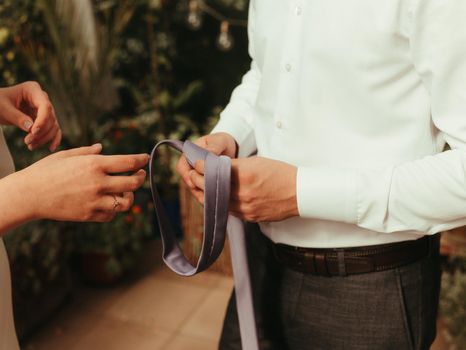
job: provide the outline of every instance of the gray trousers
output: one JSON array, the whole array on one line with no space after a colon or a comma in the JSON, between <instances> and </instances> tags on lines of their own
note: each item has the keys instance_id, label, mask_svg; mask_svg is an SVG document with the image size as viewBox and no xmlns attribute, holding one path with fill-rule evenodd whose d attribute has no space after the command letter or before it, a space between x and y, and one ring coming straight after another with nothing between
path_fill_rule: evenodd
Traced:
<instances>
[{"instance_id":1,"label":"gray trousers","mask_svg":"<svg viewBox=\"0 0 466 350\"><path fill-rule=\"evenodd\" d=\"M400 350L429 349L436 336L436 321L440 282L440 264L437 247L433 248L434 253L428 258L400 268L379 272L341 277L324 277L300 273L281 266L277 263L270 248L271 243L260 231L258 225L248 224L246 228L249 261L253 288L255 308L261 350L303 350L320 349L324 350L353 349L383 350L393 349ZM226 313L219 349L224 350L240 350L241 346L235 300L233 291Z\"/></svg>"}]
</instances>

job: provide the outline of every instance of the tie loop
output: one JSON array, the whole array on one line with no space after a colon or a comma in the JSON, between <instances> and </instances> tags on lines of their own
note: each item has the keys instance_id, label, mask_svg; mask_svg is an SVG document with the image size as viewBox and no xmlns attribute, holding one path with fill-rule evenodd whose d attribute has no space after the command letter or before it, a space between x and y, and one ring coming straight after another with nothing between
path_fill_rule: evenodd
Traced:
<instances>
[{"instance_id":1,"label":"tie loop","mask_svg":"<svg viewBox=\"0 0 466 350\"><path fill-rule=\"evenodd\" d=\"M156 144L152 152L149 166L151 190L163 245L163 259L167 266L176 273L183 276L192 276L209 268L218 258L224 247L227 224L231 251L238 315L243 350L259 350L254 314L252 295L245 243L243 223L237 218L229 215L228 209L230 196L231 176L231 158L224 156L218 156L188 141L183 142L171 140L165 140ZM183 153L192 168L197 160L205 160L204 173L205 182L204 201L204 233L201 251L196 266L192 265L183 254L157 191L154 181L154 168L157 149L163 145L167 145Z\"/></svg>"}]
</instances>

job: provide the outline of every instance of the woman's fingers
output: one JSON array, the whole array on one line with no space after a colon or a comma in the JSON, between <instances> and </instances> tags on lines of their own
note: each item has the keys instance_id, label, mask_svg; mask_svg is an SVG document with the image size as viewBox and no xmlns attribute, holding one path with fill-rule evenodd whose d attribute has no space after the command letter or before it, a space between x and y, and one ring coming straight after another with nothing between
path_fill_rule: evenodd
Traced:
<instances>
[{"instance_id":1,"label":"woman's fingers","mask_svg":"<svg viewBox=\"0 0 466 350\"><path fill-rule=\"evenodd\" d=\"M134 194L131 192L124 192L126 193L112 195L112 194L104 194L100 203L97 210L92 218L92 221L101 222L109 222L114 218L117 213L124 212L128 211L132 206L134 202Z\"/></svg>"},{"instance_id":2,"label":"woman's fingers","mask_svg":"<svg viewBox=\"0 0 466 350\"><path fill-rule=\"evenodd\" d=\"M46 135L47 136L53 128L58 127L58 124L53 114L51 113L44 119L40 125L40 127L36 127L37 122L35 121L32 127L30 132L25 139L26 144L39 144L41 139L42 141Z\"/></svg>"},{"instance_id":3,"label":"woman's fingers","mask_svg":"<svg viewBox=\"0 0 466 350\"><path fill-rule=\"evenodd\" d=\"M149 154L138 154L136 155L120 155L106 156L101 158L101 163L103 170L107 173L120 173L127 172L136 171L147 165L149 158Z\"/></svg>"},{"instance_id":4,"label":"woman's fingers","mask_svg":"<svg viewBox=\"0 0 466 350\"><path fill-rule=\"evenodd\" d=\"M133 192L143 185L145 178L146 172L142 169L132 175L128 176L109 176L105 177L105 182L102 187L102 193L118 193Z\"/></svg>"},{"instance_id":5,"label":"woman's fingers","mask_svg":"<svg viewBox=\"0 0 466 350\"><path fill-rule=\"evenodd\" d=\"M91 221L96 222L108 222L112 221L116 214L115 212L111 211L98 211L92 216Z\"/></svg>"},{"instance_id":6,"label":"woman's fingers","mask_svg":"<svg viewBox=\"0 0 466 350\"><path fill-rule=\"evenodd\" d=\"M29 116L21 111L17 109L12 107L8 107L3 111L6 116L8 116L8 122L16 126L24 131L29 133L31 128L33 124L33 119Z\"/></svg>"},{"instance_id":7,"label":"woman's fingers","mask_svg":"<svg viewBox=\"0 0 466 350\"><path fill-rule=\"evenodd\" d=\"M37 116L34 121L31 131L33 135L43 135L54 124L55 120L55 116L53 106L49 99L48 95L41 88L39 84L35 83L30 83L24 88L29 100L30 104L37 110Z\"/></svg>"},{"instance_id":8,"label":"woman's fingers","mask_svg":"<svg viewBox=\"0 0 466 350\"><path fill-rule=\"evenodd\" d=\"M30 133L25 137L25 142L28 146L29 149L33 149L55 139L59 129L60 130L52 103L51 103L48 95L37 82L27 82L19 85L24 102L24 106L21 108L24 113L29 115L33 121L32 126L26 130ZM29 123L25 124L26 128L29 124ZM26 129L23 125L23 130Z\"/></svg>"},{"instance_id":9,"label":"woman's fingers","mask_svg":"<svg viewBox=\"0 0 466 350\"><path fill-rule=\"evenodd\" d=\"M90 146L80 147L62 151L50 156L51 157L64 157L62 158L69 157L77 156L92 155L96 155L101 153L102 149L102 144L98 143L95 144Z\"/></svg>"},{"instance_id":10,"label":"woman's fingers","mask_svg":"<svg viewBox=\"0 0 466 350\"><path fill-rule=\"evenodd\" d=\"M55 152L59 145L60 145L62 138L62 133L61 129L59 129L51 143L49 149L51 152Z\"/></svg>"},{"instance_id":11,"label":"woman's fingers","mask_svg":"<svg viewBox=\"0 0 466 350\"><path fill-rule=\"evenodd\" d=\"M134 200L134 194L131 192L126 192L122 194L106 194L102 196L102 200L99 204L98 208L100 211L109 212L115 213L128 211L132 207Z\"/></svg>"},{"instance_id":12,"label":"woman's fingers","mask_svg":"<svg viewBox=\"0 0 466 350\"><path fill-rule=\"evenodd\" d=\"M50 142L55 139L56 135L59 133L60 129L58 123L55 123L46 133L39 136L33 137L32 142L28 141L29 134L26 138L25 141L28 145L28 149L32 150L35 148L39 147Z\"/></svg>"}]
</instances>

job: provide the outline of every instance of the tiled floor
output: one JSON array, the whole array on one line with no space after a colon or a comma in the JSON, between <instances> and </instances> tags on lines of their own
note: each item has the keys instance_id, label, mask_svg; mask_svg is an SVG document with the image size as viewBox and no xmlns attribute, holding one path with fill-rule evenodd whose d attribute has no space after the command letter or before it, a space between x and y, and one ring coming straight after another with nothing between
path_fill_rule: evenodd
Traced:
<instances>
[{"instance_id":1,"label":"tiled floor","mask_svg":"<svg viewBox=\"0 0 466 350\"><path fill-rule=\"evenodd\" d=\"M179 277L160 264L159 248L154 246L155 253L146 258L144 263L145 269L135 280L113 288L106 289L85 287L79 290L70 305L63 308L50 324L46 325L22 347L26 350L159 350L216 350L221 328L226 304L230 295L233 283L231 279L215 273L207 272L191 278ZM447 350L442 337L439 336L431 350Z\"/></svg>"},{"instance_id":2,"label":"tiled floor","mask_svg":"<svg viewBox=\"0 0 466 350\"><path fill-rule=\"evenodd\" d=\"M205 273L189 278L179 277L160 264L152 261L141 279L108 289L84 287L80 290L69 305L59 312L52 322L31 338L22 348L26 350L129 350L189 350L216 350L226 306L233 286L231 279L215 273ZM158 262L161 256L155 253Z\"/></svg>"}]
</instances>

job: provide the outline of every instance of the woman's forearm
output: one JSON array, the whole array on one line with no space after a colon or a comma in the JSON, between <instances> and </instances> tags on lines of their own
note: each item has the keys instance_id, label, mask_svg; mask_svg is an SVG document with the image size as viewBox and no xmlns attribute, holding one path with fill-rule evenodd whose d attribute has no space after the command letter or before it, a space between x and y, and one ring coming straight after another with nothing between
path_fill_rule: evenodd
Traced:
<instances>
[{"instance_id":1,"label":"woman's forearm","mask_svg":"<svg viewBox=\"0 0 466 350\"><path fill-rule=\"evenodd\" d=\"M4 178L0 179L0 237L2 236L10 230L33 219L33 214L32 209L34 205L28 201L28 193L26 193L24 184L21 183L21 177L17 172Z\"/></svg>"}]
</instances>

